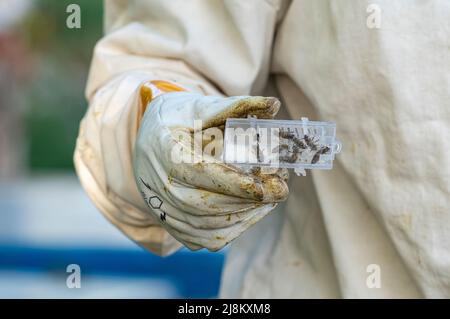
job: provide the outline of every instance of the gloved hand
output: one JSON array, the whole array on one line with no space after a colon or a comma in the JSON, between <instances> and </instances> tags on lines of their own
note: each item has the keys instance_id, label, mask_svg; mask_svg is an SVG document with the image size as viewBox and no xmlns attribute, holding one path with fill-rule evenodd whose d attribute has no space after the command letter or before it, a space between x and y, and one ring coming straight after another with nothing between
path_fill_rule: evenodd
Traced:
<instances>
[{"instance_id":1,"label":"gloved hand","mask_svg":"<svg viewBox=\"0 0 450 319\"><path fill-rule=\"evenodd\" d=\"M149 208L149 212L155 215L163 227L179 241L191 249L205 248L214 251L223 247L270 212L279 202L285 200L288 194L287 177L287 170L279 170L273 174L247 173L234 166L227 165L210 156L198 163L174 161L174 149L189 146L194 140L184 139L182 132L190 136L194 130L194 120L203 120L201 129L222 128L227 118L246 117L253 114L260 118L272 118L278 111L280 103L276 98L256 97L234 97L226 98L183 92L163 94L152 101L148 106L140 126L135 146L133 167L137 185ZM195 158L200 155L195 148L192 153Z\"/></svg>"}]
</instances>

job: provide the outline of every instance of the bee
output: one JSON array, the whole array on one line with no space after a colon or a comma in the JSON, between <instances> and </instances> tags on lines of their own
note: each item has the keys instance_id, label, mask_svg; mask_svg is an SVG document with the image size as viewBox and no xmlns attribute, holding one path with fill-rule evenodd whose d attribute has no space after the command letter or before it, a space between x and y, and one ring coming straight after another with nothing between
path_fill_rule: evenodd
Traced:
<instances>
[{"instance_id":1,"label":"bee","mask_svg":"<svg viewBox=\"0 0 450 319\"><path fill-rule=\"evenodd\" d=\"M305 134L303 138L303 139L309 148L314 151L315 150L317 150L317 140L314 138L312 138Z\"/></svg>"},{"instance_id":2,"label":"bee","mask_svg":"<svg viewBox=\"0 0 450 319\"><path fill-rule=\"evenodd\" d=\"M294 137L292 140L295 145L301 149L305 149L307 148L307 144L303 140L298 138L299 137Z\"/></svg>"},{"instance_id":3,"label":"bee","mask_svg":"<svg viewBox=\"0 0 450 319\"><path fill-rule=\"evenodd\" d=\"M320 158L320 155L328 153L330 150L330 148L326 146L324 147L323 147L316 152L311 161L311 164L314 164L318 162Z\"/></svg>"},{"instance_id":4,"label":"bee","mask_svg":"<svg viewBox=\"0 0 450 319\"><path fill-rule=\"evenodd\" d=\"M280 129L279 134L280 137L286 139L291 139L295 138L295 134L291 132L288 129L287 131L282 129Z\"/></svg>"},{"instance_id":5,"label":"bee","mask_svg":"<svg viewBox=\"0 0 450 319\"><path fill-rule=\"evenodd\" d=\"M297 145L293 145L292 150L292 152L288 152L291 154L289 155L281 156L280 159L280 161L289 163L293 163L297 162L298 159L300 154L301 154L301 150Z\"/></svg>"},{"instance_id":6,"label":"bee","mask_svg":"<svg viewBox=\"0 0 450 319\"><path fill-rule=\"evenodd\" d=\"M287 131L282 129L281 128L279 135L280 137L285 139L292 140L292 142L300 148L302 149L306 149L307 147L307 145L302 139L298 138L296 134L289 131L289 128Z\"/></svg>"},{"instance_id":7,"label":"bee","mask_svg":"<svg viewBox=\"0 0 450 319\"><path fill-rule=\"evenodd\" d=\"M292 153L291 155L281 156L279 157L280 161L288 163L295 163L298 159L298 153Z\"/></svg>"}]
</instances>

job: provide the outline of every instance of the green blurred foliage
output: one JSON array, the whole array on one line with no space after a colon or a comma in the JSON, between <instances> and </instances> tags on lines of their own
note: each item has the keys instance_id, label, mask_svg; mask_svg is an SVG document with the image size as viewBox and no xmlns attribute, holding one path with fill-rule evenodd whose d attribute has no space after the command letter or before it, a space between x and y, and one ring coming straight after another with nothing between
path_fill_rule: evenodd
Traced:
<instances>
[{"instance_id":1,"label":"green blurred foliage","mask_svg":"<svg viewBox=\"0 0 450 319\"><path fill-rule=\"evenodd\" d=\"M49 170L73 170L73 152L78 131L79 123L87 108L84 92L90 61L95 43L102 35L103 20L102 15L102 1L98 0L56 0L39 0L34 2L33 9L23 22L20 31L31 51L31 81L25 86L23 91L24 117L28 156L28 165L32 171ZM67 6L73 3L78 4L81 9L81 29L69 29L66 25L66 20L70 13L66 13Z\"/></svg>"}]
</instances>

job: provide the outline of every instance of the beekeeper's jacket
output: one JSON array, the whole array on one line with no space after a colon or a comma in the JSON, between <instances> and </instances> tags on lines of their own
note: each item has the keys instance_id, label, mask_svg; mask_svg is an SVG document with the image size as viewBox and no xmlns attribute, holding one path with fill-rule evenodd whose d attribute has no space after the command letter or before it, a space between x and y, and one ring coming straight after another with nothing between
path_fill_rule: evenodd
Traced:
<instances>
[{"instance_id":1,"label":"beekeeper's jacket","mask_svg":"<svg viewBox=\"0 0 450 319\"><path fill-rule=\"evenodd\" d=\"M305 116L312 120L336 121L338 136L343 143L343 152L338 155L332 171L309 171L306 177L291 176L289 199L269 216L254 226L231 245L222 279L221 297L346 297L450 297L450 3L445 0L369 1L281 0L218 1L214 0L128 1L111 0L105 2L105 36L96 46L86 92L88 99L101 106L90 110L81 125L75 159L78 174L85 189L105 216L131 238L153 252L164 255L176 250L181 246L145 212L145 204L136 188L131 165L133 144L141 111L137 105L142 96L138 89L145 80L165 80L187 85L204 94L243 95L276 95L281 98L285 112L280 117L296 119Z\"/></svg>"}]
</instances>

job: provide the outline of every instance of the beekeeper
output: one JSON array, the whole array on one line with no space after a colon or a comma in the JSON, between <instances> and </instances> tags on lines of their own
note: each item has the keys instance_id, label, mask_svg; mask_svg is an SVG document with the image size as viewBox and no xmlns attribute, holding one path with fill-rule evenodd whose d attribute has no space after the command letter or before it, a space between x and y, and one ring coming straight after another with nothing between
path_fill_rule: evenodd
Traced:
<instances>
[{"instance_id":1,"label":"beekeeper","mask_svg":"<svg viewBox=\"0 0 450 319\"><path fill-rule=\"evenodd\" d=\"M161 255L171 254L184 245L192 249L207 248L214 251L232 242L223 274L220 297L308 297L313 298L450 297L450 114L448 110L450 77L449 30L450 7L446 1L328 1L324 0L176 1L111 1L105 2L105 37L96 45L86 91L90 106L81 124L75 154L76 169L83 186L100 211L130 238L152 252ZM332 171L309 171L306 177L291 176L288 182L283 170L266 175L248 174L219 162L174 164L168 154L179 142L172 133L175 128L192 133L194 120L203 120L204 128L221 128L227 117L273 117L279 111L279 117L297 119L303 116L335 122L344 147Z\"/></svg>"}]
</instances>

